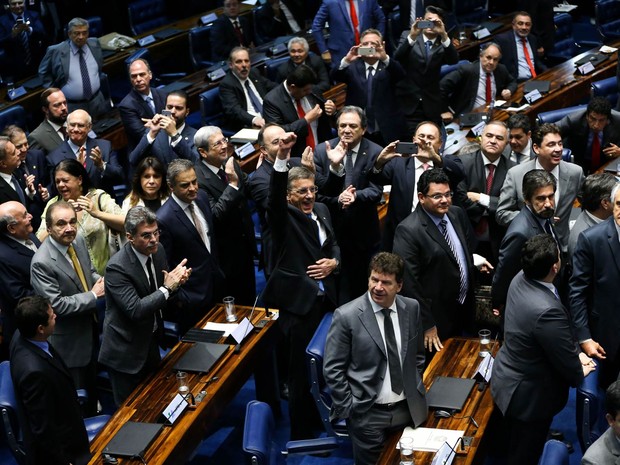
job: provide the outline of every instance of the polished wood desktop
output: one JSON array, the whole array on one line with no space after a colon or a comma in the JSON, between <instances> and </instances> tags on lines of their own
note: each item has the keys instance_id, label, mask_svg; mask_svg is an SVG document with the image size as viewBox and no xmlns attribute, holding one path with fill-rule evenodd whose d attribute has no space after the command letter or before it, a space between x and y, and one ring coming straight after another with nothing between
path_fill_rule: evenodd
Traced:
<instances>
[{"instance_id":1,"label":"polished wood desktop","mask_svg":"<svg viewBox=\"0 0 620 465\"><path fill-rule=\"evenodd\" d=\"M271 350L276 336L275 321L271 317L263 329L255 329L246 337L237 354L233 344L208 374L188 373L188 384L191 392L195 397L204 388L207 392L206 397L194 408L184 411L172 426L165 426L146 452L144 459L149 465L162 464L183 464L211 429L217 419L226 409L228 404L254 371L268 371L273 368ZM121 406L91 444L92 457L90 464L102 464L102 451L115 434L126 421L161 423L160 415L177 393L177 383L173 366L189 349L193 344L179 342L162 361L159 370L147 378ZM223 305L219 304L209 311L197 326L202 328L208 322L225 323L225 313ZM266 318L265 308L256 308L252 316L253 325ZM244 317L250 317L251 307L236 306L239 321ZM275 392L274 399L262 399L271 403L280 396L276 384L269 386L269 392ZM119 463L135 463L135 461L119 459ZM257 386L257 396L261 396Z\"/></svg>"},{"instance_id":2,"label":"polished wood desktop","mask_svg":"<svg viewBox=\"0 0 620 465\"><path fill-rule=\"evenodd\" d=\"M429 411L428 418L422 427L458 430L465 430L464 436L468 436L473 438L472 444L463 451L457 448L457 454L452 463L456 465L468 465L481 460L477 455L484 434L494 407L489 385L481 392L475 385L462 410L458 412L451 418L435 418L433 410ZM437 376L447 376L463 378L470 378L475 374L476 370L482 359L479 355L479 339L459 338L445 340L443 349L437 353L424 373L424 383L428 391ZM379 459L378 465L395 465L399 463L400 454L396 447L402 432L398 432L389 438ZM435 453L415 451L415 465L426 465L432 462ZM499 349L497 344L494 348L494 356ZM470 416L474 419L478 426L471 421Z\"/></svg>"}]
</instances>

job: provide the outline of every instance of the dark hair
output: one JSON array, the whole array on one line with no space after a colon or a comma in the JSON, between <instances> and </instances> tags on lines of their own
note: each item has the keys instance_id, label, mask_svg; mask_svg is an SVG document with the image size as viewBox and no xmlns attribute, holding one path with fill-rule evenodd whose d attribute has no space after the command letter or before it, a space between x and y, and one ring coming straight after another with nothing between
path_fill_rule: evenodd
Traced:
<instances>
[{"instance_id":1,"label":"dark hair","mask_svg":"<svg viewBox=\"0 0 620 465\"><path fill-rule=\"evenodd\" d=\"M360 123L362 128L367 128L368 123L367 118L365 111L361 108L357 106L352 105L348 105L343 107L337 114L337 124L339 124L340 119L343 114L348 113L354 113L358 115L360 119Z\"/></svg>"},{"instance_id":2,"label":"dark hair","mask_svg":"<svg viewBox=\"0 0 620 465\"><path fill-rule=\"evenodd\" d=\"M550 173L541 169L535 169L526 173L523 179L522 186L523 198L526 200L531 202L533 197L537 189L549 186L553 186L554 194L557 188L557 183L555 177Z\"/></svg>"},{"instance_id":3,"label":"dark hair","mask_svg":"<svg viewBox=\"0 0 620 465\"><path fill-rule=\"evenodd\" d=\"M426 120L428 121L423 121L417 124L415 128L414 135L418 133L417 132L421 126L426 125L430 125L434 126L437 130L439 135L439 138L442 139L441 129L439 125L436 123L432 121Z\"/></svg>"},{"instance_id":4,"label":"dark hair","mask_svg":"<svg viewBox=\"0 0 620 465\"><path fill-rule=\"evenodd\" d=\"M160 175L162 179L161 185L159 191L159 198L162 199L169 196L169 188L166 181L166 167L155 157L146 157L140 161L133 175L132 182L132 189L130 195L130 207L136 206L140 199L144 197L144 192L141 183L141 176L150 168L154 169L155 173Z\"/></svg>"},{"instance_id":5,"label":"dark hair","mask_svg":"<svg viewBox=\"0 0 620 465\"><path fill-rule=\"evenodd\" d=\"M444 171L440 168L433 168L423 172L420 177L417 185L418 193L422 193L423 195L427 195L430 187L430 183L445 184L449 184L450 182L448 177Z\"/></svg>"},{"instance_id":6,"label":"dark hair","mask_svg":"<svg viewBox=\"0 0 620 465\"><path fill-rule=\"evenodd\" d=\"M298 88L302 88L308 85L312 85L317 83L317 76L313 69L303 63L294 69L291 73L289 73L286 80L288 85L293 85Z\"/></svg>"},{"instance_id":7,"label":"dark hair","mask_svg":"<svg viewBox=\"0 0 620 465\"><path fill-rule=\"evenodd\" d=\"M61 88L51 87L46 89L41 93L40 98L40 103L41 107L45 108L49 108L49 104L48 97L53 93L61 91Z\"/></svg>"},{"instance_id":8,"label":"dark hair","mask_svg":"<svg viewBox=\"0 0 620 465\"><path fill-rule=\"evenodd\" d=\"M373 28L369 28L365 30L360 34L360 43L364 36L370 34L374 34L378 36L379 36L380 40L383 40L383 36L381 32L377 29Z\"/></svg>"},{"instance_id":9,"label":"dark hair","mask_svg":"<svg viewBox=\"0 0 620 465\"><path fill-rule=\"evenodd\" d=\"M507 126L509 130L516 129L522 129L525 134L531 131L531 124L529 119L526 115L522 114L512 114L507 121Z\"/></svg>"},{"instance_id":10,"label":"dark hair","mask_svg":"<svg viewBox=\"0 0 620 465\"><path fill-rule=\"evenodd\" d=\"M174 187L176 184L176 177L182 173L190 170L194 170L194 165L190 160L182 159L175 159L170 162L168 166L166 180L169 185Z\"/></svg>"},{"instance_id":11,"label":"dark hair","mask_svg":"<svg viewBox=\"0 0 620 465\"><path fill-rule=\"evenodd\" d=\"M17 305L14 312L16 325L23 337L30 339L36 336L37 328L41 325L47 327L49 318L48 311L50 304L48 299L39 295L35 295L22 298Z\"/></svg>"},{"instance_id":12,"label":"dark hair","mask_svg":"<svg viewBox=\"0 0 620 465\"><path fill-rule=\"evenodd\" d=\"M166 98L166 102L167 102L167 98L171 96L175 96L183 98L185 102L186 110L189 106L189 98L188 94L185 90L179 89L178 90L174 90L168 93Z\"/></svg>"},{"instance_id":13,"label":"dark hair","mask_svg":"<svg viewBox=\"0 0 620 465\"><path fill-rule=\"evenodd\" d=\"M532 142L538 146L541 146L543 140L546 135L551 134L561 134L560 130L559 130L558 126L552 123L543 123L535 128L532 134Z\"/></svg>"},{"instance_id":14,"label":"dark hair","mask_svg":"<svg viewBox=\"0 0 620 465\"><path fill-rule=\"evenodd\" d=\"M590 101L587 106L586 112L587 114L594 113L604 115L609 118L612 112L612 105L607 98L600 96L596 97L593 97Z\"/></svg>"},{"instance_id":15,"label":"dark hair","mask_svg":"<svg viewBox=\"0 0 620 465\"><path fill-rule=\"evenodd\" d=\"M610 173L595 173L586 177L578 196L582 209L591 212L597 210L600 206L601 201L604 199L610 199L612 189L617 183L615 176Z\"/></svg>"},{"instance_id":16,"label":"dark hair","mask_svg":"<svg viewBox=\"0 0 620 465\"><path fill-rule=\"evenodd\" d=\"M86 170L82 164L77 159L71 158L67 158L62 160L58 163L54 169L54 179L58 171L63 171L75 177L82 177L82 195L84 195L88 192L91 187L90 179Z\"/></svg>"},{"instance_id":17,"label":"dark hair","mask_svg":"<svg viewBox=\"0 0 620 465\"><path fill-rule=\"evenodd\" d=\"M525 11L521 10L522 11L517 11L512 15L511 22L515 21L517 16L526 16L530 18L530 20L532 19L531 14Z\"/></svg>"},{"instance_id":18,"label":"dark hair","mask_svg":"<svg viewBox=\"0 0 620 465\"><path fill-rule=\"evenodd\" d=\"M142 224L151 225L157 222L157 217L152 211L145 207L140 206L133 207L127 212L124 223L124 227L125 231L133 236L135 236L138 230L138 226Z\"/></svg>"},{"instance_id":19,"label":"dark hair","mask_svg":"<svg viewBox=\"0 0 620 465\"><path fill-rule=\"evenodd\" d=\"M1 135L7 137L11 139L17 135L18 133L25 134L25 133L24 129L23 129L17 125L13 124L6 126L3 131L2 129Z\"/></svg>"},{"instance_id":20,"label":"dark hair","mask_svg":"<svg viewBox=\"0 0 620 465\"><path fill-rule=\"evenodd\" d=\"M498 43L491 41L490 42L486 42L480 45L479 57L480 56L481 56L483 52L487 50L488 48L492 46L497 48L500 54L501 57L502 53L502 49L501 47Z\"/></svg>"},{"instance_id":21,"label":"dark hair","mask_svg":"<svg viewBox=\"0 0 620 465\"><path fill-rule=\"evenodd\" d=\"M546 277L549 273L553 265L558 262L559 256L559 252L557 244L554 238L549 234L539 234L527 240L522 249L521 254L521 265L524 273L527 278L535 280L540 280Z\"/></svg>"},{"instance_id":22,"label":"dark hair","mask_svg":"<svg viewBox=\"0 0 620 465\"><path fill-rule=\"evenodd\" d=\"M620 411L620 380L617 380L610 384L606 391L605 402L605 409L606 413L610 414L615 421L617 415Z\"/></svg>"},{"instance_id":23,"label":"dark hair","mask_svg":"<svg viewBox=\"0 0 620 465\"><path fill-rule=\"evenodd\" d=\"M430 5L425 8L424 13L424 14L429 13L434 14L440 17L441 20L444 21L445 15L445 11L441 8L437 6Z\"/></svg>"},{"instance_id":24,"label":"dark hair","mask_svg":"<svg viewBox=\"0 0 620 465\"><path fill-rule=\"evenodd\" d=\"M397 282L402 284L404 273L404 262L402 258L395 254L387 252L379 252L372 257L369 266L368 273L369 277L372 271L374 271L383 274L390 275L394 275Z\"/></svg>"},{"instance_id":25,"label":"dark hair","mask_svg":"<svg viewBox=\"0 0 620 465\"><path fill-rule=\"evenodd\" d=\"M257 143L259 147L264 146L264 133L267 128L274 127L274 126L282 128L283 127L278 124L273 122L269 122L264 125L259 131L257 139Z\"/></svg>"},{"instance_id":26,"label":"dark hair","mask_svg":"<svg viewBox=\"0 0 620 465\"><path fill-rule=\"evenodd\" d=\"M52 218L53 212L57 209L69 209L75 212L74 207L68 201L60 200L51 204L50 204L46 211L45 216L46 227L49 228L52 226L53 222Z\"/></svg>"}]
</instances>

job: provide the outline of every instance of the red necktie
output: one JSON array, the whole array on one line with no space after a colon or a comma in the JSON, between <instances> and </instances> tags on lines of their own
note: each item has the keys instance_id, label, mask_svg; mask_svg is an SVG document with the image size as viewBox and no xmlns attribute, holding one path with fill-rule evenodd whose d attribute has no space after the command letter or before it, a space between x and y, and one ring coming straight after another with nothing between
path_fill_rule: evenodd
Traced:
<instances>
[{"instance_id":1,"label":"red necktie","mask_svg":"<svg viewBox=\"0 0 620 465\"><path fill-rule=\"evenodd\" d=\"M240 45L245 46L242 30L239 23L237 19L235 19L234 21L233 19L233 24L234 32Z\"/></svg>"},{"instance_id":2,"label":"red necktie","mask_svg":"<svg viewBox=\"0 0 620 465\"><path fill-rule=\"evenodd\" d=\"M536 77L536 73L535 68L530 57L527 45L527 41L526 38L521 38L523 48L523 52L527 63L531 73L531 77L534 78Z\"/></svg>"},{"instance_id":3,"label":"red necktie","mask_svg":"<svg viewBox=\"0 0 620 465\"><path fill-rule=\"evenodd\" d=\"M314 149L316 144L315 143L313 132L310 123L308 123L308 134L306 138L306 145ZM300 118L304 118L306 113L304 111L300 100L296 100L296 106L298 114Z\"/></svg>"},{"instance_id":4,"label":"red necktie","mask_svg":"<svg viewBox=\"0 0 620 465\"><path fill-rule=\"evenodd\" d=\"M491 188L493 181L495 168L496 168L494 164L490 163L485 166L487 167L489 172L486 178L486 194L490 194Z\"/></svg>"},{"instance_id":5,"label":"red necktie","mask_svg":"<svg viewBox=\"0 0 620 465\"><path fill-rule=\"evenodd\" d=\"M485 93L486 103L490 105L492 98L492 92L491 75L490 73L486 73L486 88Z\"/></svg>"},{"instance_id":6,"label":"red necktie","mask_svg":"<svg viewBox=\"0 0 620 465\"><path fill-rule=\"evenodd\" d=\"M359 30L359 23L357 14L353 0L349 0L350 11L351 21L353 26L355 38L355 45L359 44L360 37Z\"/></svg>"},{"instance_id":7,"label":"red necktie","mask_svg":"<svg viewBox=\"0 0 620 465\"><path fill-rule=\"evenodd\" d=\"M599 133L594 133L592 143L590 171L593 172L600 166L600 150L601 152L600 146Z\"/></svg>"}]
</instances>

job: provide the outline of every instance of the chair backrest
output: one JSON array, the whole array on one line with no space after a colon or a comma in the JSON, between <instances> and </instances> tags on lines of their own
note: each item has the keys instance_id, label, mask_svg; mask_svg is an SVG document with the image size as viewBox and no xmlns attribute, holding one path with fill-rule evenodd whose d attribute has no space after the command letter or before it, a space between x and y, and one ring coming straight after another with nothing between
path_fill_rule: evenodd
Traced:
<instances>
[{"instance_id":1,"label":"chair backrest","mask_svg":"<svg viewBox=\"0 0 620 465\"><path fill-rule=\"evenodd\" d=\"M583 454L591 444L598 439L608 426L605 419L605 409L604 405L605 393L599 385L599 366L596 370L592 371L589 375L585 377L576 390L576 426L578 438Z\"/></svg>"},{"instance_id":2,"label":"chair backrest","mask_svg":"<svg viewBox=\"0 0 620 465\"><path fill-rule=\"evenodd\" d=\"M577 54L577 45L573 36L573 23L571 15L567 13L562 13L554 17L555 32L554 37L554 48L546 55L552 59L559 63L571 58Z\"/></svg>"},{"instance_id":3,"label":"chair backrest","mask_svg":"<svg viewBox=\"0 0 620 465\"><path fill-rule=\"evenodd\" d=\"M165 4L164 0L139 0L128 4L128 10L130 27L134 35L139 35L147 31L167 24L169 20L166 16Z\"/></svg>"},{"instance_id":4,"label":"chair backrest","mask_svg":"<svg viewBox=\"0 0 620 465\"><path fill-rule=\"evenodd\" d=\"M219 87L215 87L204 92L199 95L201 115L203 119L203 123L206 125L220 126L223 116L223 109L219 94Z\"/></svg>"},{"instance_id":5,"label":"chair backrest","mask_svg":"<svg viewBox=\"0 0 620 465\"><path fill-rule=\"evenodd\" d=\"M20 465L25 463L26 455L23 446L17 411L17 402L10 372L10 361L3 361L0 365L0 414L4 435L14 457Z\"/></svg>"},{"instance_id":6,"label":"chair backrest","mask_svg":"<svg viewBox=\"0 0 620 465\"><path fill-rule=\"evenodd\" d=\"M568 107L539 113L537 117L537 124L550 123L554 123L558 121L567 115L576 111L584 109L588 106L586 105L577 105L579 106Z\"/></svg>"},{"instance_id":7,"label":"chair backrest","mask_svg":"<svg viewBox=\"0 0 620 465\"><path fill-rule=\"evenodd\" d=\"M210 36L212 27L212 23L207 25L193 28L189 31L189 47L191 60L195 70L203 69L212 65L213 63L211 51L211 43Z\"/></svg>"},{"instance_id":8,"label":"chair backrest","mask_svg":"<svg viewBox=\"0 0 620 465\"><path fill-rule=\"evenodd\" d=\"M104 34L104 30L102 18L99 16L92 16L94 17L85 18L89 25L89 37L93 37L96 38L100 37Z\"/></svg>"},{"instance_id":9,"label":"chair backrest","mask_svg":"<svg viewBox=\"0 0 620 465\"><path fill-rule=\"evenodd\" d=\"M598 31L604 39L615 38L620 37L620 3L616 0L599 0L595 2L595 20Z\"/></svg>"},{"instance_id":10,"label":"chair backrest","mask_svg":"<svg viewBox=\"0 0 620 465\"><path fill-rule=\"evenodd\" d=\"M272 411L269 405L263 402L253 400L247 403L242 447L250 464L255 465L275 465L275 461L277 452L274 448L272 438L274 427L274 420Z\"/></svg>"},{"instance_id":11,"label":"chair backrest","mask_svg":"<svg viewBox=\"0 0 620 465\"><path fill-rule=\"evenodd\" d=\"M388 52L392 54L395 52L398 47L398 45L402 31L401 26L401 22L400 11L392 11L387 15L386 22L386 42L388 46Z\"/></svg>"},{"instance_id":12,"label":"chair backrest","mask_svg":"<svg viewBox=\"0 0 620 465\"><path fill-rule=\"evenodd\" d=\"M591 87L591 96L593 97L602 96L608 99L615 109L616 104L618 100L618 81L616 76L614 76L609 78L594 82L592 82Z\"/></svg>"},{"instance_id":13,"label":"chair backrest","mask_svg":"<svg viewBox=\"0 0 620 465\"><path fill-rule=\"evenodd\" d=\"M27 131L27 117L25 109L19 105L12 105L0 111L0 131L4 129L8 125L14 124Z\"/></svg>"},{"instance_id":14,"label":"chair backrest","mask_svg":"<svg viewBox=\"0 0 620 465\"><path fill-rule=\"evenodd\" d=\"M455 71L459 67L465 64L469 64L471 62L467 60L460 60L458 63L450 65L448 64L442 65L440 69L440 77L442 78L446 75L453 71Z\"/></svg>"},{"instance_id":15,"label":"chair backrest","mask_svg":"<svg viewBox=\"0 0 620 465\"><path fill-rule=\"evenodd\" d=\"M484 0L452 0L452 11L458 24L459 25L464 26L469 25L476 26L480 23L488 19L489 15L486 6L488 1Z\"/></svg>"},{"instance_id":16,"label":"chair backrest","mask_svg":"<svg viewBox=\"0 0 620 465\"><path fill-rule=\"evenodd\" d=\"M569 453L568 449L564 443L553 439L546 442L538 465L569 465Z\"/></svg>"},{"instance_id":17,"label":"chair backrest","mask_svg":"<svg viewBox=\"0 0 620 465\"><path fill-rule=\"evenodd\" d=\"M289 60L291 56L287 55L281 57L275 58L270 58L266 63L265 70L265 74L268 79L272 81L277 82L278 69L281 65Z\"/></svg>"}]
</instances>

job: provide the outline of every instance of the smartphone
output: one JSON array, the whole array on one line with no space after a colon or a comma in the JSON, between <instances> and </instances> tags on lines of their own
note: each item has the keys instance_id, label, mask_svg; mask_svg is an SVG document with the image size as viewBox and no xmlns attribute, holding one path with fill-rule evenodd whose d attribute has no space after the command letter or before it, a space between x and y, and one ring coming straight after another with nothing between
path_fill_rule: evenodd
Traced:
<instances>
[{"instance_id":1,"label":"smartphone","mask_svg":"<svg viewBox=\"0 0 620 465\"><path fill-rule=\"evenodd\" d=\"M171 117L172 115L171 111L165 109L161 111L161 114L162 116Z\"/></svg>"},{"instance_id":2,"label":"smartphone","mask_svg":"<svg viewBox=\"0 0 620 465\"><path fill-rule=\"evenodd\" d=\"M435 27L435 23L434 21L426 20L422 20L417 23L417 28L422 29L429 29Z\"/></svg>"},{"instance_id":3,"label":"smartphone","mask_svg":"<svg viewBox=\"0 0 620 465\"><path fill-rule=\"evenodd\" d=\"M358 50L358 55L363 56L368 56L373 55L377 52L376 51L374 47L359 47Z\"/></svg>"},{"instance_id":4,"label":"smartphone","mask_svg":"<svg viewBox=\"0 0 620 465\"><path fill-rule=\"evenodd\" d=\"M418 145L412 142L399 142L396 146L395 152L399 153L402 155L410 155L417 154L418 152Z\"/></svg>"},{"instance_id":5,"label":"smartphone","mask_svg":"<svg viewBox=\"0 0 620 465\"><path fill-rule=\"evenodd\" d=\"M16 19L16 23L21 23L19 24L23 23L23 18L21 17Z\"/></svg>"}]
</instances>

